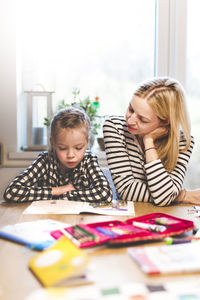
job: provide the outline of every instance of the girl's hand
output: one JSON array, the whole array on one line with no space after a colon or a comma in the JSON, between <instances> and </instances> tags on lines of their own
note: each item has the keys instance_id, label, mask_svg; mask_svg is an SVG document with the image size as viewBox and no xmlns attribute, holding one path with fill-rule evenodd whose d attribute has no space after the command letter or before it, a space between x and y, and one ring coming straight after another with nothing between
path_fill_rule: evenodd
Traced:
<instances>
[{"instance_id":1,"label":"girl's hand","mask_svg":"<svg viewBox=\"0 0 200 300\"><path fill-rule=\"evenodd\" d=\"M74 186L72 184L68 184L66 185L57 187L53 187L52 190L52 195L54 196L58 196L63 194L67 192L70 192L75 190Z\"/></svg>"}]
</instances>

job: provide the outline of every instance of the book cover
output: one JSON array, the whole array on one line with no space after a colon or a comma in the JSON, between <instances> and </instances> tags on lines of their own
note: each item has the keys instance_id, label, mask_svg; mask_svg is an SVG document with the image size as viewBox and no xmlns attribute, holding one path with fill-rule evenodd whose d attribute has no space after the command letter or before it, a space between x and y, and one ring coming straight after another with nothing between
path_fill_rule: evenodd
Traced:
<instances>
[{"instance_id":1,"label":"book cover","mask_svg":"<svg viewBox=\"0 0 200 300\"><path fill-rule=\"evenodd\" d=\"M179 273L198 272L200 271L200 255L199 257L200 249L200 241L195 241L195 242L179 244L169 245L152 246L138 247L131 247L127 249L128 253L139 266L143 272L150 275L167 274Z\"/></svg>"},{"instance_id":2,"label":"book cover","mask_svg":"<svg viewBox=\"0 0 200 300\"><path fill-rule=\"evenodd\" d=\"M70 240L63 235L54 245L35 256L29 261L29 267L39 280L44 287L55 285L63 285L61 284L71 285L83 283L88 283L86 273L86 268L89 262L89 259L87 255L70 241Z\"/></svg>"},{"instance_id":3,"label":"book cover","mask_svg":"<svg viewBox=\"0 0 200 300\"><path fill-rule=\"evenodd\" d=\"M59 228L63 228L67 226L69 224L49 219L43 219L45 220L30 221L8 225L4 226L0 228L0 238L2 238L18 243L22 244L30 248L37 250L42 250L47 248L55 242L54 237L53 239L50 233L50 232Z\"/></svg>"}]
</instances>

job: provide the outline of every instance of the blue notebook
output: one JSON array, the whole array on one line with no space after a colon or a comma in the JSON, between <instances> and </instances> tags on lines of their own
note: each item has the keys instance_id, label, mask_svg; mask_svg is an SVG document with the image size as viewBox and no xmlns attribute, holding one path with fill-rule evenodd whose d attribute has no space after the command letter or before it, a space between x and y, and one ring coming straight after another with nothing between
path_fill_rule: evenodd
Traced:
<instances>
[{"instance_id":1,"label":"blue notebook","mask_svg":"<svg viewBox=\"0 0 200 300\"><path fill-rule=\"evenodd\" d=\"M11 225L3 226L5 227L0 228L0 238L2 238L8 240L25 245L25 246L35 250L43 250L47 248L52 245L55 241L55 240L50 234L51 231L54 230L68 226L69 226L69 224L49 219L44 219L46 220L40 220L28 222L19 223Z\"/></svg>"}]
</instances>

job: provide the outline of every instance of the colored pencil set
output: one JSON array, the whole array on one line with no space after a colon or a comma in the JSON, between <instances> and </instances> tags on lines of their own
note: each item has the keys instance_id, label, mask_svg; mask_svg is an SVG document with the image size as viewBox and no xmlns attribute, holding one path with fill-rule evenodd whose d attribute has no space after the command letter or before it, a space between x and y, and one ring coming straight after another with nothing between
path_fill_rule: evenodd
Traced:
<instances>
[{"instance_id":1,"label":"colored pencil set","mask_svg":"<svg viewBox=\"0 0 200 300\"><path fill-rule=\"evenodd\" d=\"M78 224L68 227L63 230L57 230L50 233L55 239L59 239L63 234L73 241L75 244L81 248L89 247L99 245L106 242L106 245L115 246L122 244L124 245L136 242L140 242L152 240L161 240L167 237L175 235L179 235L186 232L194 229L194 223L191 221L174 217L166 214L160 213L155 213L129 219L123 222L118 220L116 220L85 224Z\"/></svg>"}]
</instances>

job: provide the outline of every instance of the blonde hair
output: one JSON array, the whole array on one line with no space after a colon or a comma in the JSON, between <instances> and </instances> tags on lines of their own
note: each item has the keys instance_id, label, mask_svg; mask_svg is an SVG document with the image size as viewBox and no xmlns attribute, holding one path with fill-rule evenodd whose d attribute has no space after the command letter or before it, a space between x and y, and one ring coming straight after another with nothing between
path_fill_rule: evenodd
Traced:
<instances>
[{"instance_id":1,"label":"blonde hair","mask_svg":"<svg viewBox=\"0 0 200 300\"><path fill-rule=\"evenodd\" d=\"M90 120L87 114L83 111L79 109L72 106L70 106L59 111L55 114L51 122L50 132L51 142L51 147L49 152L54 154L55 156L55 146L56 138L59 133L61 129L76 128L84 128L85 130L86 135L86 139L88 139L90 128Z\"/></svg>"},{"instance_id":2,"label":"blonde hair","mask_svg":"<svg viewBox=\"0 0 200 300\"><path fill-rule=\"evenodd\" d=\"M156 115L163 123L168 121L169 125L168 126L169 132L168 136L159 140L158 151L158 155L166 169L169 172L173 170L177 162L179 151L184 151L188 150L191 141L189 116L188 115L186 106L184 89L178 81L168 77L160 77L158 78L154 78L151 80L143 82L136 90L134 94L138 96L147 100L153 109ZM179 150L180 130L182 130L184 134L185 142L185 146Z\"/></svg>"}]
</instances>

